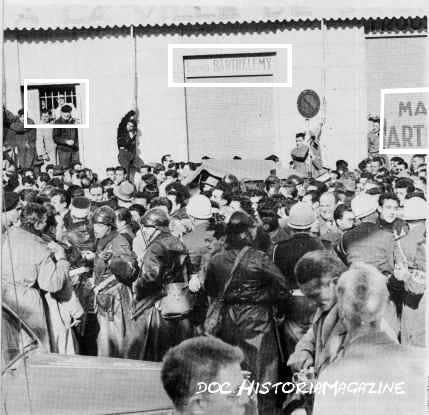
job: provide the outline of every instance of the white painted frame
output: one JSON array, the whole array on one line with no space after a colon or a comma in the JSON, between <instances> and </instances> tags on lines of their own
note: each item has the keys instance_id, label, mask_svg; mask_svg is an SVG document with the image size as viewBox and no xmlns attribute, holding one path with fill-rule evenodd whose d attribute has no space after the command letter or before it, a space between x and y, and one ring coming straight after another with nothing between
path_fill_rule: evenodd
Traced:
<instances>
[{"instance_id":1,"label":"white painted frame","mask_svg":"<svg viewBox=\"0 0 429 415\"><path fill-rule=\"evenodd\" d=\"M245 87L276 87L292 87L292 44L168 44L168 62L167 66L168 74L168 87L195 88L232 87L236 87L240 88ZM235 50L238 49L242 50L249 49L267 50L274 51L277 49L285 49L287 53L287 82L282 82L263 83L259 82L251 83L247 82L243 83L226 83L196 82L191 83L181 82L175 82L173 78L173 54L175 49L216 49L220 50L229 49Z\"/></svg>"},{"instance_id":2,"label":"white painted frame","mask_svg":"<svg viewBox=\"0 0 429 415\"><path fill-rule=\"evenodd\" d=\"M384 101L385 95L389 94L424 93L429 93L429 87L423 87L421 88L403 88L381 89L381 94L380 129L380 144L379 153L381 154L402 155L406 154L411 155L423 153L428 154L429 152L429 148L407 148L402 149L398 148L392 149L384 149Z\"/></svg>"}]
</instances>

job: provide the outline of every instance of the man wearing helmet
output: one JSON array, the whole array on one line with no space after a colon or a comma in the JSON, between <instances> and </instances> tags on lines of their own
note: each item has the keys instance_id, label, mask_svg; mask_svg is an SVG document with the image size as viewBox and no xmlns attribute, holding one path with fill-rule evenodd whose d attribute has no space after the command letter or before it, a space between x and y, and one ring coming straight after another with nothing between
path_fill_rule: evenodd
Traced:
<instances>
[{"instance_id":1,"label":"man wearing helmet","mask_svg":"<svg viewBox=\"0 0 429 415\"><path fill-rule=\"evenodd\" d=\"M183 340L193 336L194 332L189 314L178 315L173 318L165 317L161 299L166 297L170 287L175 284L184 282L185 278L189 278L189 274L187 274L189 257L186 248L180 239L172 235L169 229L169 221L166 211L154 207L143 216L140 237L144 244L140 263L141 271L133 286L134 299L133 322L133 330L127 350L127 358L142 360L161 361L164 355L169 348L178 344Z\"/></svg>"},{"instance_id":2,"label":"man wearing helmet","mask_svg":"<svg viewBox=\"0 0 429 415\"><path fill-rule=\"evenodd\" d=\"M94 234L96 241L96 253L94 261L95 293L98 308L97 315L100 330L97 338L98 356L119 357L124 357L127 337L129 333L131 297L131 286L136 276L137 264L135 256L129 246L129 242L117 232L115 224L115 213L113 209L107 206L102 206L95 211L93 217Z\"/></svg>"}]
</instances>

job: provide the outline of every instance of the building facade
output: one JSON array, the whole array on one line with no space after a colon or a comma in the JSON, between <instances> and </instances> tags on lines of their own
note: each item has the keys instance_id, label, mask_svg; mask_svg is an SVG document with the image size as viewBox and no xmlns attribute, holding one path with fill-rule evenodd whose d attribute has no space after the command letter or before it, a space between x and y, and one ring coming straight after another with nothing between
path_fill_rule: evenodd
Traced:
<instances>
[{"instance_id":1,"label":"building facade","mask_svg":"<svg viewBox=\"0 0 429 415\"><path fill-rule=\"evenodd\" d=\"M428 53L427 18L422 10L407 10L335 11L300 15L296 10L261 8L257 9L213 8L209 11L196 8L157 9L134 6L116 13L114 7L80 10L78 17L59 9L56 16L45 15L43 8L27 8L19 12L6 2L5 11L6 25L4 35L4 102L9 110L16 112L23 104L23 79L89 79L89 128L79 130L82 161L100 173L108 166L117 164L116 131L122 116L136 106L139 114L139 155L146 162L159 161L162 154L171 153L175 160L199 161L203 155L218 158L262 158L277 153L284 165L288 166L296 132L316 127L324 115L327 119L322 132L322 148L325 166L332 167L337 159L344 159L354 165L367 155L368 113L380 113L380 88L428 87ZM168 86L168 44L217 44L217 49L185 49L174 54L171 68L174 80L186 83L205 82L282 82L288 69L288 62L283 50L269 45L292 45L291 87L189 88ZM318 114L307 123L297 110L297 96L305 89L315 90L323 103ZM243 48L234 50L222 46L237 43ZM257 50L245 48L252 44L268 45Z\"/></svg>"}]
</instances>

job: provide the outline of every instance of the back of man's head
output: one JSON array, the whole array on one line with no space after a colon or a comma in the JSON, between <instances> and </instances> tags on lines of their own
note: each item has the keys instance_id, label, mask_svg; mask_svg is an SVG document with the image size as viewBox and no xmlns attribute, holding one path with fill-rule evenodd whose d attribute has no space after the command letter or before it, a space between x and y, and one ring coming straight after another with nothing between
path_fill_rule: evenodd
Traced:
<instances>
[{"instance_id":1,"label":"back of man's head","mask_svg":"<svg viewBox=\"0 0 429 415\"><path fill-rule=\"evenodd\" d=\"M177 410L182 411L188 403L190 398L198 392L198 383L208 384L216 380L221 369L230 365L240 364L243 359L243 355L240 349L232 346L214 337L196 337L184 341L177 346L170 349L164 357L161 375L163 386L174 405Z\"/></svg>"},{"instance_id":2,"label":"back of man's head","mask_svg":"<svg viewBox=\"0 0 429 415\"><path fill-rule=\"evenodd\" d=\"M344 264L333 252L326 250L316 250L305 253L300 259L295 266L294 273L297 281L299 285L305 284L311 280L320 280L323 276L328 276L333 279L339 278L342 273L347 269Z\"/></svg>"},{"instance_id":3,"label":"back of man's head","mask_svg":"<svg viewBox=\"0 0 429 415\"><path fill-rule=\"evenodd\" d=\"M346 323L350 328L355 329L366 325L375 326L380 323L389 295L385 278L382 273L373 266L368 264L355 262L357 263L352 264L349 270L342 274L337 283L337 299L341 315L344 317Z\"/></svg>"}]
</instances>

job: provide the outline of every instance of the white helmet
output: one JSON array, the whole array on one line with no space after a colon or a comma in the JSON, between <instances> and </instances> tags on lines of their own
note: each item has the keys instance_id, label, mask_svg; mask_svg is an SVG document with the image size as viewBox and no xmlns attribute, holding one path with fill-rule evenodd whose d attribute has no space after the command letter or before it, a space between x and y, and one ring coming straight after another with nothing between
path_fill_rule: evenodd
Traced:
<instances>
[{"instance_id":1,"label":"white helmet","mask_svg":"<svg viewBox=\"0 0 429 415\"><path fill-rule=\"evenodd\" d=\"M195 195L189 199L186 209L187 214L192 217L196 219L204 219L206 220L212 218L212 208L211 204L210 199L203 195Z\"/></svg>"}]
</instances>

